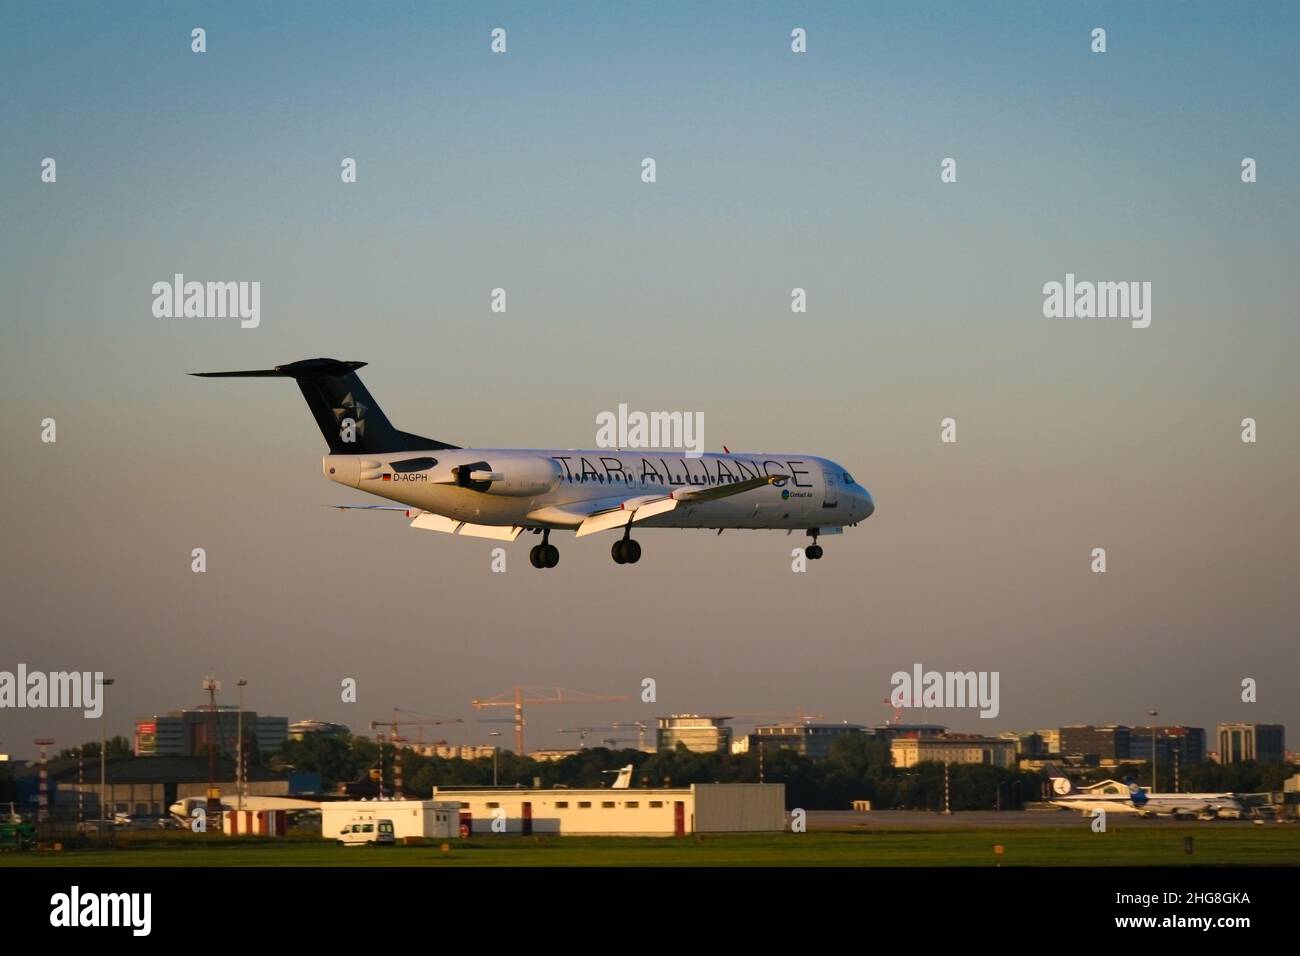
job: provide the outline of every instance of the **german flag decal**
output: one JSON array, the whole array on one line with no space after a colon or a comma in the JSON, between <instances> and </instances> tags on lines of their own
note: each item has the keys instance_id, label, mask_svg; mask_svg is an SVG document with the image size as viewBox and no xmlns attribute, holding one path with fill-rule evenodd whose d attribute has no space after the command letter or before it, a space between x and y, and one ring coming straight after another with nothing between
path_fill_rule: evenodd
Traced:
<instances>
[{"instance_id":1,"label":"german flag decal","mask_svg":"<svg viewBox=\"0 0 1300 956\"><path fill-rule=\"evenodd\" d=\"M391 481L392 477L391 473L383 473L381 477L383 481Z\"/></svg>"}]
</instances>

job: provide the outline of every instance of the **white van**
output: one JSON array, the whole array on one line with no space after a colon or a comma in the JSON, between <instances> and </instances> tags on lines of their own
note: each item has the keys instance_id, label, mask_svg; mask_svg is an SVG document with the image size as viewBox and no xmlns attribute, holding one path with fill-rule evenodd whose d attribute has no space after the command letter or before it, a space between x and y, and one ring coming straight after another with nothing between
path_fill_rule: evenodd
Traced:
<instances>
[{"instance_id":1,"label":"white van","mask_svg":"<svg viewBox=\"0 0 1300 956\"><path fill-rule=\"evenodd\" d=\"M358 819L353 820L343 828L337 841L347 846L358 845L392 845L396 842L393 822L388 819Z\"/></svg>"}]
</instances>

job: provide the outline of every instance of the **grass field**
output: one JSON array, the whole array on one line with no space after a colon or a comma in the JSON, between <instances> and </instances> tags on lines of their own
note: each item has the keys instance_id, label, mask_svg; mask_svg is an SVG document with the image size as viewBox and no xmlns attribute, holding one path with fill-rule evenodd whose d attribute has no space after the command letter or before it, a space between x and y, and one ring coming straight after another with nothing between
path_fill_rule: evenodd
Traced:
<instances>
[{"instance_id":1,"label":"grass field","mask_svg":"<svg viewBox=\"0 0 1300 956\"><path fill-rule=\"evenodd\" d=\"M762 835L710 835L677 839L550 837L489 837L451 841L445 854L438 845L385 847L342 847L316 839L265 840L184 834L142 834L129 836L122 847L7 852L0 855L0 868L35 866L221 867L226 866L986 866L1087 866L1300 865L1300 828L1239 827L1218 829L1189 827L1117 828L1098 834L1082 827L1011 829L783 833ZM1194 838L1194 854L1185 853L1184 836ZM1003 846L1002 856L995 855L994 845Z\"/></svg>"}]
</instances>

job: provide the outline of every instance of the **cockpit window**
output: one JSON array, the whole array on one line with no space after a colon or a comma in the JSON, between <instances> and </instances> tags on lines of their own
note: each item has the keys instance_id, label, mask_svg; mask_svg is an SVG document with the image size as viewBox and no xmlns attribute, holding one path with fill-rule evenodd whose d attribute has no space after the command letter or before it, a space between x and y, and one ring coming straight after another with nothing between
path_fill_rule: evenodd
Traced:
<instances>
[{"instance_id":1,"label":"cockpit window","mask_svg":"<svg viewBox=\"0 0 1300 956\"><path fill-rule=\"evenodd\" d=\"M394 472L405 473L422 471L430 469L437 465L437 459L430 457L422 457L398 461L394 461L389 464Z\"/></svg>"},{"instance_id":2,"label":"cockpit window","mask_svg":"<svg viewBox=\"0 0 1300 956\"><path fill-rule=\"evenodd\" d=\"M851 485L855 483L852 477L849 473L845 472L842 476L843 480L846 485Z\"/></svg>"}]
</instances>

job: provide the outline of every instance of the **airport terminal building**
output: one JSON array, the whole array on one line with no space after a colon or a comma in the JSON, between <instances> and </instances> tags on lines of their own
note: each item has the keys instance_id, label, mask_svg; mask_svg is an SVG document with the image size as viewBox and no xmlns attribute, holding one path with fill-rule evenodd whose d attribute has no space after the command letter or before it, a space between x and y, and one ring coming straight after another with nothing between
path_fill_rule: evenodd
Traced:
<instances>
[{"instance_id":1,"label":"airport terminal building","mask_svg":"<svg viewBox=\"0 0 1300 956\"><path fill-rule=\"evenodd\" d=\"M693 833L781 832L785 826L785 789L783 784L694 784L688 787L649 789L538 789L494 788L479 789L435 788L432 800L440 806L459 802L461 820L475 836L503 833L521 835L682 836Z\"/></svg>"}]
</instances>

